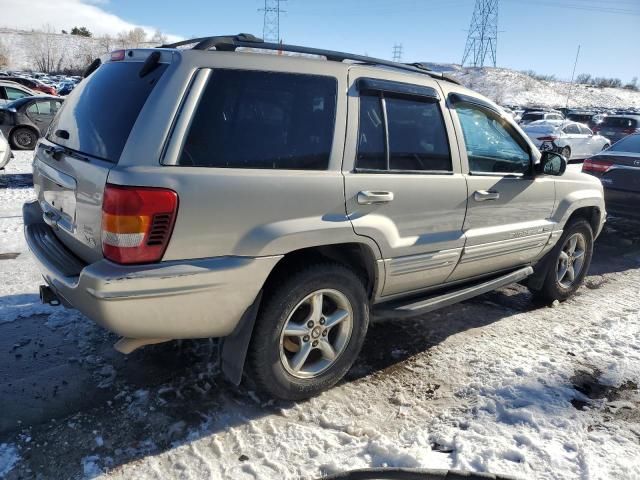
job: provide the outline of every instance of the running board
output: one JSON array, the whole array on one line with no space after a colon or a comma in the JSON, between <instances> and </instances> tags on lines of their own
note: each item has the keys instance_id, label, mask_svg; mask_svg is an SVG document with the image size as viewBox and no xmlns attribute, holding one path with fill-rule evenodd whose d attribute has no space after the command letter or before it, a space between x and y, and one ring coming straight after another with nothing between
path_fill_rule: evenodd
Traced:
<instances>
[{"instance_id":1,"label":"running board","mask_svg":"<svg viewBox=\"0 0 640 480\"><path fill-rule=\"evenodd\" d=\"M374 319L395 319L407 318L419 315L461 302L482 294L492 291L501 287L521 281L529 276L534 272L533 267L528 266L499 277L477 284L452 291L439 295L427 297L411 303L401 303L401 301L390 302L389 304L383 304L373 309L373 315Z\"/></svg>"}]
</instances>

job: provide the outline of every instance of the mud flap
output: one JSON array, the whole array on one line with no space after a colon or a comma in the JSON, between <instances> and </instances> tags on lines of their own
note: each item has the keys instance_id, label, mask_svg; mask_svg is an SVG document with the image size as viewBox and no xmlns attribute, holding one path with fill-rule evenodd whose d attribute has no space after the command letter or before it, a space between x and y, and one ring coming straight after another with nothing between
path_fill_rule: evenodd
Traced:
<instances>
[{"instance_id":1,"label":"mud flap","mask_svg":"<svg viewBox=\"0 0 640 480\"><path fill-rule=\"evenodd\" d=\"M224 375L229 381L236 385L241 383L244 365L253 329L259 308L263 292L261 290L250 307L246 310L234 331L228 336L224 338L220 352L221 368Z\"/></svg>"},{"instance_id":2,"label":"mud flap","mask_svg":"<svg viewBox=\"0 0 640 480\"><path fill-rule=\"evenodd\" d=\"M555 245L539 262L534 265L534 272L526 281L526 285L530 288L534 290L540 290L544 283L548 270L552 264L553 254L555 251Z\"/></svg>"}]
</instances>

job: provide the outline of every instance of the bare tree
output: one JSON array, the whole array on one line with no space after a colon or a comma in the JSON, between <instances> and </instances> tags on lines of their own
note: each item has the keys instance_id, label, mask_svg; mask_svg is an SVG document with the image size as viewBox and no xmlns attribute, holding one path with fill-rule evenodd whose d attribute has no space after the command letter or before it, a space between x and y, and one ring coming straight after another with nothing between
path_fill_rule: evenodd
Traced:
<instances>
[{"instance_id":1,"label":"bare tree","mask_svg":"<svg viewBox=\"0 0 640 480\"><path fill-rule=\"evenodd\" d=\"M120 32L117 36L117 42L119 47L124 49L131 48L137 48L141 46L146 42L147 36L145 31L141 27L137 27L128 31L124 31Z\"/></svg>"},{"instance_id":2,"label":"bare tree","mask_svg":"<svg viewBox=\"0 0 640 480\"><path fill-rule=\"evenodd\" d=\"M160 30L156 30L150 40L150 42L154 44L155 45L163 45L167 43L168 39L167 35L163 34Z\"/></svg>"},{"instance_id":3,"label":"bare tree","mask_svg":"<svg viewBox=\"0 0 640 480\"><path fill-rule=\"evenodd\" d=\"M41 31L38 31L31 36L30 41L29 49L31 53L31 59L35 68L39 71L48 73L61 70L64 59L64 51L60 43L56 41L56 37L55 32L51 25L45 25Z\"/></svg>"},{"instance_id":4,"label":"bare tree","mask_svg":"<svg viewBox=\"0 0 640 480\"><path fill-rule=\"evenodd\" d=\"M9 65L10 61L9 50L6 46L1 40L0 42L0 67L6 67Z\"/></svg>"}]
</instances>

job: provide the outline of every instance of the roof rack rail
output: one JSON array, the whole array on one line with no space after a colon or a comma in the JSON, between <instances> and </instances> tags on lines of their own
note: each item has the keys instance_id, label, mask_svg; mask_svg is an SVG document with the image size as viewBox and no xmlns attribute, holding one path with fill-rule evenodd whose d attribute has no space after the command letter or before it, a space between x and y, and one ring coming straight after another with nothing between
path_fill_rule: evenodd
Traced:
<instances>
[{"instance_id":1,"label":"roof rack rail","mask_svg":"<svg viewBox=\"0 0 640 480\"><path fill-rule=\"evenodd\" d=\"M262 39L250 34L242 33L236 35L214 36L190 39L160 46L159 48L175 48L195 43L194 50L207 50L214 48L219 51L234 51L238 48L254 48L263 50L284 51L295 53L324 56L327 60L341 62L348 60L369 65L383 66L409 72L427 75L434 78L448 81L457 84L461 83L438 72L433 71L420 64L408 64L390 61L372 57L336 51L286 44L266 42Z\"/></svg>"}]
</instances>

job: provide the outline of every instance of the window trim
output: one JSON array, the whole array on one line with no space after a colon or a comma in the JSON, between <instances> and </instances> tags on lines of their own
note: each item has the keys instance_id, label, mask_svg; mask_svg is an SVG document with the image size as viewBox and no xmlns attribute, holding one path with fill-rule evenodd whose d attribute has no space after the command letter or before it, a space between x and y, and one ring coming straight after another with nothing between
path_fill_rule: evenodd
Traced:
<instances>
[{"instance_id":1,"label":"window trim","mask_svg":"<svg viewBox=\"0 0 640 480\"><path fill-rule=\"evenodd\" d=\"M410 96L402 95L385 95L386 91L381 90L377 91L369 90L373 93L363 93L362 90L358 96L358 118L360 118L360 99L363 97L373 97L378 98L383 118L383 130L385 151L384 152L386 169L382 170L381 169L361 168L357 167L360 133L360 124L358 124L358 131L356 141L356 152L354 164L353 173L395 174L424 175L454 175L452 151L447 132L447 127L444 119L444 115L439 100L431 97L411 95L410 98L415 101L427 104L436 104L442 121L442 126L444 131L449 152L450 170L412 170L390 169L390 156L388 118L386 103L387 96L391 98L408 99ZM363 79L371 80L365 77L356 80L359 86L359 81ZM387 83L400 83L398 82L391 82L383 81Z\"/></svg>"},{"instance_id":2,"label":"window trim","mask_svg":"<svg viewBox=\"0 0 640 480\"><path fill-rule=\"evenodd\" d=\"M471 101L455 100L452 104L460 130L460 135L458 137L462 141L464 149L463 149L467 162L468 175L475 176L483 176L509 178L531 178L535 177L534 160L534 156L530 146L524 137L522 137L516 129L509 123L504 115L489 104L479 99L476 101ZM509 132L519 146L525 150L529 156L529 172L484 172L471 170L470 166L469 157L462 124L460 121L457 110L457 106L467 104L477 109L496 115L501 119L505 121L503 128ZM460 94L450 94L449 99L453 96L459 97L474 98L469 96Z\"/></svg>"}]
</instances>

